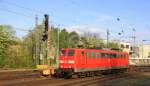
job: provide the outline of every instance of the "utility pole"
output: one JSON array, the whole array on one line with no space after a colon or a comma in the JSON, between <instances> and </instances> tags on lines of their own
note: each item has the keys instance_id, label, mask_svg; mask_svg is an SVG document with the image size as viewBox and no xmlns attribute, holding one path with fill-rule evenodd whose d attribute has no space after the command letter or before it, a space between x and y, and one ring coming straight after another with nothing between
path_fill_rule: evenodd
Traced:
<instances>
[{"instance_id":1,"label":"utility pole","mask_svg":"<svg viewBox=\"0 0 150 86\"><path fill-rule=\"evenodd\" d=\"M57 35L57 52L56 65L57 69L59 66L59 33L60 31L58 26Z\"/></svg>"},{"instance_id":2,"label":"utility pole","mask_svg":"<svg viewBox=\"0 0 150 86\"><path fill-rule=\"evenodd\" d=\"M31 38L32 48L32 59L35 65L36 62L35 55L34 56L35 50L34 39L33 35L34 36L32 31L30 29L29 32L31 34Z\"/></svg>"},{"instance_id":3,"label":"utility pole","mask_svg":"<svg viewBox=\"0 0 150 86\"><path fill-rule=\"evenodd\" d=\"M109 48L109 36L110 34L109 29L107 29L107 48Z\"/></svg>"},{"instance_id":4,"label":"utility pole","mask_svg":"<svg viewBox=\"0 0 150 86\"><path fill-rule=\"evenodd\" d=\"M36 14L35 19L35 25L37 28L38 24L38 16Z\"/></svg>"},{"instance_id":5,"label":"utility pole","mask_svg":"<svg viewBox=\"0 0 150 86\"><path fill-rule=\"evenodd\" d=\"M133 30L133 38L132 36L133 40L133 57L135 57L136 53L136 46L135 42L136 38L135 33L135 28L131 29Z\"/></svg>"},{"instance_id":6,"label":"utility pole","mask_svg":"<svg viewBox=\"0 0 150 86\"><path fill-rule=\"evenodd\" d=\"M144 50L143 47L143 42L146 40L142 40L142 59L143 57Z\"/></svg>"},{"instance_id":7,"label":"utility pole","mask_svg":"<svg viewBox=\"0 0 150 86\"><path fill-rule=\"evenodd\" d=\"M38 59L39 59L38 56L38 51L37 38L37 34L36 33L32 36L34 36L35 42L35 65L37 65L37 63L39 64L40 62L38 63ZM37 29L38 23L38 16L36 14L35 19L35 29Z\"/></svg>"}]
</instances>

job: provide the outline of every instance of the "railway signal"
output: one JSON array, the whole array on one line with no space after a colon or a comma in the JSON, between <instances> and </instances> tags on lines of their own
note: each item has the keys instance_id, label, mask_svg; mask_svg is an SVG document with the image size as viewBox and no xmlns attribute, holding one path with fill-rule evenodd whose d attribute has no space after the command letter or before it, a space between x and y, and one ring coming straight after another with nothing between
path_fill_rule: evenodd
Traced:
<instances>
[{"instance_id":1,"label":"railway signal","mask_svg":"<svg viewBox=\"0 0 150 86\"><path fill-rule=\"evenodd\" d=\"M48 32L49 24L49 15L46 14L44 15L45 19L45 32Z\"/></svg>"},{"instance_id":2,"label":"railway signal","mask_svg":"<svg viewBox=\"0 0 150 86\"><path fill-rule=\"evenodd\" d=\"M42 40L45 41L48 39L48 34L45 34L45 32L42 36Z\"/></svg>"},{"instance_id":3,"label":"railway signal","mask_svg":"<svg viewBox=\"0 0 150 86\"><path fill-rule=\"evenodd\" d=\"M44 34L42 36L42 40L45 41L48 39L48 34L49 22L49 15L46 14L44 15L45 19L45 23Z\"/></svg>"}]
</instances>

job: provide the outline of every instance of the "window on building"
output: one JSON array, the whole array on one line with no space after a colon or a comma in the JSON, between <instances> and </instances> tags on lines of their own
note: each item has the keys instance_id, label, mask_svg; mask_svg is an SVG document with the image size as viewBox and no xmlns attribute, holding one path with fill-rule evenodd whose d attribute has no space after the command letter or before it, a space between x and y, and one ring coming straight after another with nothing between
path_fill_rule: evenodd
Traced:
<instances>
[{"instance_id":1,"label":"window on building","mask_svg":"<svg viewBox=\"0 0 150 86\"><path fill-rule=\"evenodd\" d=\"M130 50L133 50L133 47L130 47Z\"/></svg>"},{"instance_id":2,"label":"window on building","mask_svg":"<svg viewBox=\"0 0 150 86\"><path fill-rule=\"evenodd\" d=\"M129 45L126 45L126 48L129 49Z\"/></svg>"},{"instance_id":3,"label":"window on building","mask_svg":"<svg viewBox=\"0 0 150 86\"><path fill-rule=\"evenodd\" d=\"M124 48L124 46L125 45L121 44L121 48Z\"/></svg>"},{"instance_id":4,"label":"window on building","mask_svg":"<svg viewBox=\"0 0 150 86\"><path fill-rule=\"evenodd\" d=\"M150 58L150 51L148 54L148 58Z\"/></svg>"}]
</instances>

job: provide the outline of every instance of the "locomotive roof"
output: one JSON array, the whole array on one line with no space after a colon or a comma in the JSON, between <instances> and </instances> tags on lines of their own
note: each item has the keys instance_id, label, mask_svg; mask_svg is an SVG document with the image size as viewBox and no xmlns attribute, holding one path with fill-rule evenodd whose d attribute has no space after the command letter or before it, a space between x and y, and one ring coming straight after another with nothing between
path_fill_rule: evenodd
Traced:
<instances>
[{"instance_id":1,"label":"locomotive roof","mask_svg":"<svg viewBox=\"0 0 150 86\"><path fill-rule=\"evenodd\" d=\"M90 49L78 48L65 48L60 50L71 50L69 49L74 50L84 50L97 51L107 52L116 53L123 53L127 54L127 52L120 51L108 49Z\"/></svg>"}]
</instances>

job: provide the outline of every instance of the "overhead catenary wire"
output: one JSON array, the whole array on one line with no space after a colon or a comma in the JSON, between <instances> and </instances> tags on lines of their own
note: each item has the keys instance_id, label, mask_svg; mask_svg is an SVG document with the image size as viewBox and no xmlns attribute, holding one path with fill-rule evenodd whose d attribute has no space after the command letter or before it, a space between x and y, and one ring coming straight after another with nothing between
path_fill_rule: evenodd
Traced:
<instances>
[{"instance_id":1,"label":"overhead catenary wire","mask_svg":"<svg viewBox=\"0 0 150 86\"><path fill-rule=\"evenodd\" d=\"M24 14L24 13L14 11L7 9L1 9L0 7L0 11L3 11L11 13L22 16L32 19L31 18L33 19L34 17L34 20L36 15L42 14L42 15L46 12L41 11L31 8L23 6L19 4L14 3L16 2L12 2L5 0L0 0L0 3L4 3L4 4L12 6L26 10L32 12L36 13L35 16L33 16ZM73 21L70 22L77 23L77 21L75 21L73 20ZM43 20L43 18L40 18L38 17L39 20ZM52 16L52 15L51 14L51 16Z\"/></svg>"},{"instance_id":2,"label":"overhead catenary wire","mask_svg":"<svg viewBox=\"0 0 150 86\"><path fill-rule=\"evenodd\" d=\"M33 12L35 12L37 14L42 14L43 16L43 13L46 13L38 10L37 10L26 7L22 6L12 2L9 2L5 0L1 0L0 2L5 4L17 7L23 9Z\"/></svg>"},{"instance_id":3,"label":"overhead catenary wire","mask_svg":"<svg viewBox=\"0 0 150 86\"><path fill-rule=\"evenodd\" d=\"M0 11L3 11L15 14L16 15L17 15L29 18L36 18L34 16L30 16L25 14L14 11L8 9L2 8L0 8Z\"/></svg>"},{"instance_id":4,"label":"overhead catenary wire","mask_svg":"<svg viewBox=\"0 0 150 86\"><path fill-rule=\"evenodd\" d=\"M19 4L16 4L16 3L4 0L0 0L0 3L4 3L5 4L16 7L27 10L31 12L35 12L37 14L42 14L42 15L46 12L41 11L31 8L26 7ZM77 21L75 21L73 20L73 21L70 22L77 23ZM71 2L71 4L74 4L74 2ZM43 18L39 18L39 19L43 20ZM52 12L51 15L52 17ZM35 17L34 16L34 18L35 18Z\"/></svg>"}]
</instances>

